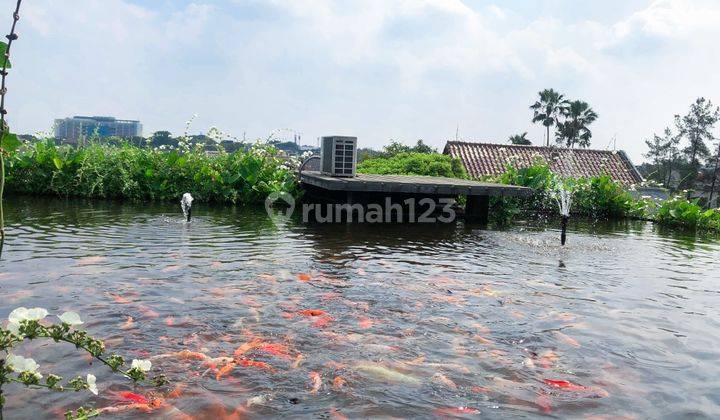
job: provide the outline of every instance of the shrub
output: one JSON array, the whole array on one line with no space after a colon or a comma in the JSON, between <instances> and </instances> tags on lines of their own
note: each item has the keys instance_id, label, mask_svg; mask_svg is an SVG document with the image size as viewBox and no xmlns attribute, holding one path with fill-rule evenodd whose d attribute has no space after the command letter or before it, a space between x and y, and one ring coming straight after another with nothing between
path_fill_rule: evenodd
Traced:
<instances>
[{"instance_id":1,"label":"shrub","mask_svg":"<svg viewBox=\"0 0 720 420\"><path fill-rule=\"evenodd\" d=\"M296 194L299 190L294 175L285 165L285 161L273 146L257 145L247 151L240 150L230 154L222 152L210 157L199 147L187 147L183 149L167 151L141 148L125 143L118 146L104 145L95 143L83 148L74 148L68 145L56 146L51 140L25 145L10 161L7 178L8 191L12 193L87 197L96 198L122 198L135 201L158 200L177 200L185 192L190 192L200 201L235 203L247 203L262 202L270 192L285 191Z\"/></svg>"},{"instance_id":2,"label":"shrub","mask_svg":"<svg viewBox=\"0 0 720 420\"><path fill-rule=\"evenodd\" d=\"M655 214L655 220L661 224L673 226L679 226L692 229L715 230L720 231L720 209L711 209L705 210L698 204L698 200L688 201L682 196L677 196L660 203Z\"/></svg>"},{"instance_id":3,"label":"shrub","mask_svg":"<svg viewBox=\"0 0 720 420\"><path fill-rule=\"evenodd\" d=\"M432 176L437 176L457 178L467 178L467 174L459 159L451 157L447 155L435 153L399 153L393 156L385 157L385 156L369 158L358 164L357 170L361 173L378 174L415 175Z\"/></svg>"},{"instance_id":4,"label":"shrub","mask_svg":"<svg viewBox=\"0 0 720 420\"><path fill-rule=\"evenodd\" d=\"M643 213L643 204L634 198L621 183L614 181L607 174L599 177L578 179L573 182L573 212L597 219L605 219L631 217L642 217Z\"/></svg>"}]
</instances>

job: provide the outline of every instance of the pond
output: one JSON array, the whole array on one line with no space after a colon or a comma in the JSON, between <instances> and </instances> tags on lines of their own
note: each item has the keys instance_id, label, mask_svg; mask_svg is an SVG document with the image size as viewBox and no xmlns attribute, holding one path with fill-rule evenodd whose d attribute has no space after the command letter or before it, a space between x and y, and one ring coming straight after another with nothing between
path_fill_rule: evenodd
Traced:
<instances>
[{"instance_id":1,"label":"pond","mask_svg":"<svg viewBox=\"0 0 720 420\"><path fill-rule=\"evenodd\" d=\"M106 340L107 350L133 358L149 358L173 383L161 389L137 388L63 344L37 341L17 352L37 359L42 369L65 375L92 373L98 377L99 397L86 392L59 394L7 385L5 418L54 417L80 405L102 407L122 404L122 390L165 398L166 404L151 413L125 412L112 417L178 417L180 413L203 418L262 418L270 416L344 418L387 416L423 418L462 416L519 417L579 417L602 416L652 417L720 416L720 247L715 239L662 232L649 223L585 224L571 221L567 247L560 248L558 229L528 222L504 230L480 229L459 223L451 225L305 225L292 221L275 225L260 208L195 206L192 224L183 223L178 204L146 205L11 197L5 201L9 237L0 266L0 318L19 306L48 308L52 314L71 309L80 313L90 334ZM223 362L207 363L183 356L182 350L254 361L225 369Z\"/></svg>"}]
</instances>

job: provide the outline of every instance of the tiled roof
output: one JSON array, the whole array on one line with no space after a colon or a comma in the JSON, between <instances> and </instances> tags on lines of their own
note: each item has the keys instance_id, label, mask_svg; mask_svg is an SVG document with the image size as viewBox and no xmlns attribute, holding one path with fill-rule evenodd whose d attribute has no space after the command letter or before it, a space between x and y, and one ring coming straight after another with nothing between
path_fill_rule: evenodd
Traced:
<instances>
[{"instance_id":1,"label":"tiled roof","mask_svg":"<svg viewBox=\"0 0 720 420\"><path fill-rule=\"evenodd\" d=\"M460 159L471 177L478 178L485 176L496 176L504 173L507 165L514 162L520 167L529 167L538 156L542 157L549 165L552 171L562 177L593 177L608 174L615 180L627 185L642 182L642 177L627 157L623 151L609 151L585 149L572 149L548 147L450 141L445 146L444 153Z\"/></svg>"}]
</instances>

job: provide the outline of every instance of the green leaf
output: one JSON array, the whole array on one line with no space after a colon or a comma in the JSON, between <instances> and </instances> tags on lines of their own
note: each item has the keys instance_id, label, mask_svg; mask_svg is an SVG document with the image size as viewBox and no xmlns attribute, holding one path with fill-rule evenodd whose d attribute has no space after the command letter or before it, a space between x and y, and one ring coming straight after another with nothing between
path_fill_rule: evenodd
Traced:
<instances>
[{"instance_id":1,"label":"green leaf","mask_svg":"<svg viewBox=\"0 0 720 420\"><path fill-rule=\"evenodd\" d=\"M63 164L62 160L57 157L53 157L53 159L52 159L55 166L58 170L61 170L63 168Z\"/></svg>"},{"instance_id":2,"label":"green leaf","mask_svg":"<svg viewBox=\"0 0 720 420\"><path fill-rule=\"evenodd\" d=\"M16 134L7 133L2 136L2 140L0 144L0 148L1 148L7 152L10 153L14 151L23 144L18 138Z\"/></svg>"},{"instance_id":3,"label":"green leaf","mask_svg":"<svg viewBox=\"0 0 720 420\"><path fill-rule=\"evenodd\" d=\"M2 67L3 63L5 64L5 68L9 69L11 66L10 61L4 57L8 47L6 43L0 41L0 67Z\"/></svg>"}]
</instances>

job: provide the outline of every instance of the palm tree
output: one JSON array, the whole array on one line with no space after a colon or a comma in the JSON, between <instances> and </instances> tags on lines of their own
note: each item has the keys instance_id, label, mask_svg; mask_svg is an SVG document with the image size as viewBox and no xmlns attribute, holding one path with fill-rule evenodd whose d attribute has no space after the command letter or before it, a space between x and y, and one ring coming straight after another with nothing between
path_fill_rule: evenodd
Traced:
<instances>
[{"instance_id":1,"label":"palm tree","mask_svg":"<svg viewBox=\"0 0 720 420\"><path fill-rule=\"evenodd\" d=\"M559 117L563 115L568 106L568 102L565 100L563 95L551 89L545 89L539 93L539 100L529 107L534 111L532 122L535 123L540 122L546 127L547 135L546 145L550 146L550 127L558 123Z\"/></svg>"},{"instance_id":2,"label":"palm tree","mask_svg":"<svg viewBox=\"0 0 720 420\"><path fill-rule=\"evenodd\" d=\"M524 131L524 133L516 135L510 136L508 141L512 144L517 145L532 145L532 142L526 137L528 133Z\"/></svg>"},{"instance_id":3,"label":"palm tree","mask_svg":"<svg viewBox=\"0 0 720 420\"><path fill-rule=\"evenodd\" d=\"M589 147L592 134L588 126L598 118L597 113L584 101L577 100L569 103L568 107L564 113L565 121L558 123L557 130L557 140L560 144L564 142L566 146L571 148L577 145L581 147Z\"/></svg>"}]
</instances>

